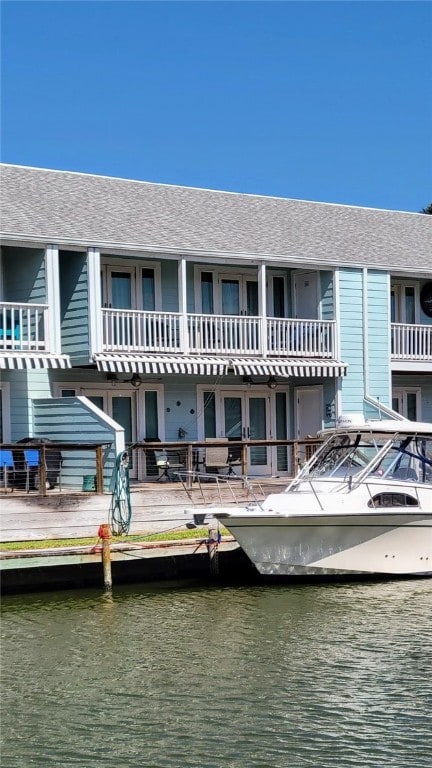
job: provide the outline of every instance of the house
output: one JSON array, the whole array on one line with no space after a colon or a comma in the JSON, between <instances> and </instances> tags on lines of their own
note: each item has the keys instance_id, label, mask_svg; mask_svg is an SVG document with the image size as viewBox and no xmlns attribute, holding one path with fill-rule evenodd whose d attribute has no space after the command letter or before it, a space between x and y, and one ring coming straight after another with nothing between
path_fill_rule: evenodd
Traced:
<instances>
[{"instance_id":1,"label":"house","mask_svg":"<svg viewBox=\"0 0 432 768\"><path fill-rule=\"evenodd\" d=\"M2 228L0 307L1 441L17 441L28 435L67 441L97 439L110 442L106 466L125 445L147 440L175 441L214 438L281 440L316 435L317 430L331 425L342 411L405 416L432 421L432 216L200 189L5 164L1 166ZM280 475L292 471L284 445L250 446L249 467L254 475ZM144 480L151 472L139 450L132 463L132 476Z\"/></svg>"}]
</instances>

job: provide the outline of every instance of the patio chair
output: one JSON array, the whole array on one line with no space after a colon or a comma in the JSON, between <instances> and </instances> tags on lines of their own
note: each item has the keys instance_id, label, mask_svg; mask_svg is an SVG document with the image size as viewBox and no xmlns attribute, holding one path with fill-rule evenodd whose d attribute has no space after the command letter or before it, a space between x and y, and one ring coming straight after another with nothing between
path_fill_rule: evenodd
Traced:
<instances>
[{"instance_id":1,"label":"patio chair","mask_svg":"<svg viewBox=\"0 0 432 768\"><path fill-rule=\"evenodd\" d=\"M206 438L205 455L205 467L207 473L213 471L219 474L219 469L228 469L228 451L226 446L220 446L220 438Z\"/></svg>"},{"instance_id":2,"label":"patio chair","mask_svg":"<svg viewBox=\"0 0 432 768\"><path fill-rule=\"evenodd\" d=\"M9 474L11 474L14 479L15 467L13 457L12 450L6 449L0 449L0 468L2 472L2 478L4 486L5 492L9 491L8 490ZM11 486L11 491L13 491L13 482Z\"/></svg>"},{"instance_id":3,"label":"patio chair","mask_svg":"<svg viewBox=\"0 0 432 768\"><path fill-rule=\"evenodd\" d=\"M29 493L31 485L34 490L38 484L40 459L39 456L39 451L36 449L24 449L24 460L26 476L26 492Z\"/></svg>"},{"instance_id":4,"label":"patio chair","mask_svg":"<svg viewBox=\"0 0 432 768\"><path fill-rule=\"evenodd\" d=\"M161 482L164 478L168 481L173 481L172 472L176 470L184 469L185 465L181 458L180 452L165 450L154 450L156 465L159 471L162 470L162 474L159 475L156 482Z\"/></svg>"}]
</instances>

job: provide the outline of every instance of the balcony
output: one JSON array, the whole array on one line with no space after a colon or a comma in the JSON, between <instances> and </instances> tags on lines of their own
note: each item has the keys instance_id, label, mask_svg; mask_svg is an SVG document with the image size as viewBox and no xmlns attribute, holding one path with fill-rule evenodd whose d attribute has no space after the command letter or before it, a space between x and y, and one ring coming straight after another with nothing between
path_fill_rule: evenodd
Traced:
<instances>
[{"instance_id":1,"label":"balcony","mask_svg":"<svg viewBox=\"0 0 432 768\"><path fill-rule=\"evenodd\" d=\"M48 352L48 305L44 304L8 302L0 302L0 352Z\"/></svg>"},{"instance_id":2,"label":"balcony","mask_svg":"<svg viewBox=\"0 0 432 768\"><path fill-rule=\"evenodd\" d=\"M415 363L432 363L432 326L416 324L391 323L391 356L392 362Z\"/></svg>"},{"instance_id":3,"label":"balcony","mask_svg":"<svg viewBox=\"0 0 432 768\"><path fill-rule=\"evenodd\" d=\"M200 355L229 355L306 357L328 359L335 358L335 321L303 320L241 316L188 314L184 316L179 313L155 312L102 308L103 352L148 353L184 353Z\"/></svg>"}]
</instances>

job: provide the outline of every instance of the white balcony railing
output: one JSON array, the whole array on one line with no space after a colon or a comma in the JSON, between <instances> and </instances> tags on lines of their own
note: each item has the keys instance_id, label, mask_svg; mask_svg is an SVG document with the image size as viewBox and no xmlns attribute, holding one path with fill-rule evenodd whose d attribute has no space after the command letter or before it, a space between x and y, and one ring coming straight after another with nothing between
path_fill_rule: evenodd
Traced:
<instances>
[{"instance_id":1,"label":"white balcony railing","mask_svg":"<svg viewBox=\"0 0 432 768\"><path fill-rule=\"evenodd\" d=\"M272 355L284 355L291 357L335 358L335 321L302 320L270 318L267 321L267 343L268 353Z\"/></svg>"},{"instance_id":2,"label":"white balcony railing","mask_svg":"<svg viewBox=\"0 0 432 768\"><path fill-rule=\"evenodd\" d=\"M180 352L180 317L179 313L159 312L146 312L134 310L125 310L102 308L103 330L103 350L129 352L137 351L156 352Z\"/></svg>"},{"instance_id":3,"label":"white balcony railing","mask_svg":"<svg viewBox=\"0 0 432 768\"><path fill-rule=\"evenodd\" d=\"M48 306L44 304L7 302L0 302L0 351L19 351L48 352Z\"/></svg>"},{"instance_id":4,"label":"white balcony railing","mask_svg":"<svg viewBox=\"0 0 432 768\"><path fill-rule=\"evenodd\" d=\"M418 361L432 361L432 326L414 324L392 323L391 328L391 355L393 360Z\"/></svg>"},{"instance_id":5,"label":"white balcony railing","mask_svg":"<svg viewBox=\"0 0 432 768\"><path fill-rule=\"evenodd\" d=\"M188 315L188 328L190 352L195 353L222 354L257 354L261 351L260 334L260 318L248 316L214 315L194 315Z\"/></svg>"},{"instance_id":6,"label":"white balcony railing","mask_svg":"<svg viewBox=\"0 0 432 768\"><path fill-rule=\"evenodd\" d=\"M190 354L255 355L325 358L332 358L335 354L335 325L334 321L300 320L273 318L264 319L254 316L240 316L188 314L186 320L187 348ZM137 311L103 308L103 351L167 353L165 352L182 352L181 331L182 316L178 313ZM267 343L263 344L263 334Z\"/></svg>"}]
</instances>

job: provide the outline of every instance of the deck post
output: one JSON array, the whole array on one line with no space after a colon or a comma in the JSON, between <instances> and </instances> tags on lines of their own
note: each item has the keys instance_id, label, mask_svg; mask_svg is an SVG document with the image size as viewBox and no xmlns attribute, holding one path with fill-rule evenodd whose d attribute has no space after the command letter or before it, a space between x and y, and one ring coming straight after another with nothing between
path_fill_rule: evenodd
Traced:
<instances>
[{"instance_id":1,"label":"deck post","mask_svg":"<svg viewBox=\"0 0 432 768\"><path fill-rule=\"evenodd\" d=\"M100 445L96 447L96 493L101 494L103 493L103 461L102 446Z\"/></svg>"}]
</instances>

